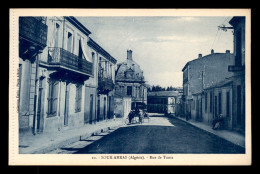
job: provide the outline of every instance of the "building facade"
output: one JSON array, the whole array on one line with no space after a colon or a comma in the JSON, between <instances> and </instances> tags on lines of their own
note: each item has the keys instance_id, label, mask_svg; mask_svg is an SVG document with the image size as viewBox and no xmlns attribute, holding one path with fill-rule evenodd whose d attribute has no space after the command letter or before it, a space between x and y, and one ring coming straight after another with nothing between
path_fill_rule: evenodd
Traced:
<instances>
[{"instance_id":1,"label":"building facade","mask_svg":"<svg viewBox=\"0 0 260 174\"><path fill-rule=\"evenodd\" d=\"M245 17L239 16L234 16L229 22L232 27L233 25L234 35L234 54L235 58L232 64L228 67L228 71L232 73L232 75L231 80L233 81L232 92L233 90L232 101L232 129L244 132L245 128L245 92L246 88L245 87L245 50L245 24L246 20Z\"/></svg>"},{"instance_id":2,"label":"building facade","mask_svg":"<svg viewBox=\"0 0 260 174\"><path fill-rule=\"evenodd\" d=\"M214 50L211 50L211 54L207 55L203 57L199 54L198 58L191 61L186 64L182 70L183 72L183 97L184 103L183 109L184 113L182 115L186 116L186 119L192 119L196 120L203 121L202 102L202 97L204 89L207 88L224 79L232 76L232 73L229 72L227 66L232 62L234 58L233 53L232 55L228 49L225 53L214 53Z\"/></svg>"},{"instance_id":3,"label":"building facade","mask_svg":"<svg viewBox=\"0 0 260 174\"><path fill-rule=\"evenodd\" d=\"M224 124L226 129L234 130L239 132L244 133L245 129L245 17L233 17L229 22L232 27L228 27L234 29L234 53L232 56L228 51L225 55L221 55L222 59L213 59L218 61L212 61L208 62L212 65L210 69L206 70L209 64L204 64L207 62L200 62L200 67L195 71L191 70L196 68L189 61L183 69L183 85L184 93L183 97L184 109L184 115L196 120L204 122L206 124L212 124L213 120L222 114L224 118ZM230 54L229 58L227 60L227 54ZM200 72L204 76L198 76Z\"/></svg>"},{"instance_id":4,"label":"building facade","mask_svg":"<svg viewBox=\"0 0 260 174\"><path fill-rule=\"evenodd\" d=\"M160 113L175 114L176 112L176 104L179 99L180 96L178 92L176 91L159 91L157 92L148 92L147 103L147 111L153 113Z\"/></svg>"},{"instance_id":5,"label":"building facade","mask_svg":"<svg viewBox=\"0 0 260 174\"><path fill-rule=\"evenodd\" d=\"M41 55L41 54L47 45L47 38L48 28L45 18L37 17L20 17L19 20L19 95L18 107L19 129L22 133L23 132L31 131L34 125L34 118L36 114L35 95L37 95L36 87L37 71L38 66L37 62Z\"/></svg>"},{"instance_id":6,"label":"building facade","mask_svg":"<svg viewBox=\"0 0 260 174\"><path fill-rule=\"evenodd\" d=\"M127 50L127 60L119 64L118 65L116 71L115 78L116 76L115 82L116 80L115 88L115 92L117 96L126 97L131 97L131 108L133 109L138 105L148 104L147 103L147 86L146 88L143 72L140 68L140 66L133 60L132 55L132 50Z\"/></svg>"},{"instance_id":7,"label":"building facade","mask_svg":"<svg viewBox=\"0 0 260 174\"><path fill-rule=\"evenodd\" d=\"M232 129L232 98L233 90L232 88L233 84L232 80L226 79L225 79L207 88L205 88L203 94L200 96L202 101L202 121L207 124L212 124L213 120L219 116L221 114L222 114L224 118L225 128L228 129Z\"/></svg>"},{"instance_id":8,"label":"building facade","mask_svg":"<svg viewBox=\"0 0 260 174\"><path fill-rule=\"evenodd\" d=\"M115 65L117 61L115 58L114 58L108 53L92 39L90 38L88 44L92 50L92 56L97 60L96 63L96 70L95 74L97 78L95 78L97 86L97 96L95 100L97 104L96 103L96 108L92 109L91 108L91 107L87 110L91 111L96 111L96 114L91 114L96 116L94 120L95 121L99 121L112 118L114 113L114 98L115 74ZM91 99L86 101L86 105L90 101L91 106L92 96L92 94L89 94Z\"/></svg>"},{"instance_id":9,"label":"building facade","mask_svg":"<svg viewBox=\"0 0 260 174\"><path fill-rule=\"evenodd\" d=\"M118 118L128 118L128 114L129 114L131 110L131 106L132 102L131 99L133 98L126 96L124 96L114 95L114 113L117 119Z\"/></svg>"},{"instance_id":10,"label":"building facade","mask_svg":"<svg viewBox=\"0 0 260 174\"><path fill-rule=\"evenodd\" d=\"M24 119L19 119L19 127L21 131L24 127L28 127L29 132L31 129L34 134L45 132L54 132L67 129L76 128L81 126L108 118L107 115L109 102L99 99L99 88L100 82L98 79L100 58L108 60L114 66L116 62L106 51L96 44L89 36L92 33L75 18L71 16L66 16L62 17L43 17L46 32L45 47L38 56L34 66L32 65L33 72L35 72L35 78L31 80L31 84L26 84L35 90L34 95L29 101L34 107L34 115L29 117L29 123L24 124ZM101 116L97 114L98 101L105 107ZM24 94L20 94L20 101L28 101ZM20 23L20 27L26 26L31 27L30 22L26 25ZM26 71L23 67L23 63L20 64L21 72ZM112 88L103 95L113 95L108 93L114 90ZM25 102L18 102L23 106ZM21 111L22 114L23 107L19 107ZM113 74L113 68L111 68L111 74ZM30 78L26 74L24 78ZM21 83L25 80L20 78ZM22 84L20 88L25 88ZM30 89L31 93L34 90ZM18 91L24 91L21 89ZM19 47L24 48L24 46Z\"/></svg>"}]
</instances>

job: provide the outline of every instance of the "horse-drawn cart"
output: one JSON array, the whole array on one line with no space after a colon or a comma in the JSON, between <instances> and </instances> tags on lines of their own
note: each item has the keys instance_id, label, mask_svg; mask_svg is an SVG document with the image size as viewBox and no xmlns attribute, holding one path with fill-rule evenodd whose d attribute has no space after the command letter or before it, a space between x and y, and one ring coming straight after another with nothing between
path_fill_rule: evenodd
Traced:
<instances>
[{"instance_id":1,"label":"horse-drawn cart","mask_svg":"<svg viewBox=\"0 0 260 174\"><path fill-rule=\"evenodd\" d=\"M143 111L144 110L134 111L136 110L131 110L128 116L128 118L126 118L125 123L128 124L132 124L137 123L141 124L144 123L144 119L147 119L149 123L149 117L148 113Z\"/></svg>"}]
</instances>

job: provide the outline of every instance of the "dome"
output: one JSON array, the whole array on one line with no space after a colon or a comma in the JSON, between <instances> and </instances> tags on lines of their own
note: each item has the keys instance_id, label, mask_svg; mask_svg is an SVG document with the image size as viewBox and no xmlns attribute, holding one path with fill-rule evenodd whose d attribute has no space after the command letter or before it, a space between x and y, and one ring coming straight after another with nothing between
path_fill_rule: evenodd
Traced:
<instances>
[{"instance_id":1,"label":"dome","mask_svg":"<svg viewBox=\"0 0 260 174\"><path fill-rule=\"evenodd\" d=\"M132 55L131 58L128 54L127 60L119 64L118 65L116 72L116 80L123 81L144 81L143 71L142 71L140 67L136 62L132 60ZM133 52L130 49L131 53Z\"/></svg>"}]
</instances>

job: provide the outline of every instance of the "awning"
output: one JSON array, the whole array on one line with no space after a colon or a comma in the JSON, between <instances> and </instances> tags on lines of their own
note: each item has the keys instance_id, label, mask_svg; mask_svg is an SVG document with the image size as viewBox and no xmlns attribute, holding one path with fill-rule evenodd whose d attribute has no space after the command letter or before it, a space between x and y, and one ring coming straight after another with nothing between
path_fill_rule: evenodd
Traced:
<instances>
[{"instance_id":1,"label":"awning","mask_svg":"<svg viewBox=\"0 0 260 174\"><path fill-rule=\"evenodd\" d=\"M83 41L85 40L82 38L80 39L83 53L84 56L87 61L92 62L92 59L91 52L90 48L86 45L84 45L88 43Z\"/></svg>"},{"instance_id":2,"label":"awning","mask_svg":"<svg viewBox=\"0 0 260 174\"><path fill-rule=\"evenodd\" d=\"M55 44L55 37L57 30L55 26L54 27L54 31L53 29L52 37L51 37L49 45L51 46L48 46L54 49L49 49L49 54L52 58L53 56Z\"/></svg>"}]
</instances>

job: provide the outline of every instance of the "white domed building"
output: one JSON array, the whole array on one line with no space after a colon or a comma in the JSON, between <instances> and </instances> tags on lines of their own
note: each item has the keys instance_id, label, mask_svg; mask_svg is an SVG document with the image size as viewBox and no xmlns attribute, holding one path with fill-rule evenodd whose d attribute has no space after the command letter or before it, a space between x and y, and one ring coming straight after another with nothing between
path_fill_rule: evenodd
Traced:
<instances>
[{"instance_id":1,"label":"white domed building","mask_svg":"<svg viewBox=\"0 0 260 174\"><path fill-rule=\"evenodd\" d=\"M115 95L122 97L130 97L131 99L131 109L134 109L137 105L139 106L145 104L146 106L147 102L147 88L145 84L145 79L143 73L143 72L138 64L133 60L132 55L132 50L127 50L127 60L123 62L118 64L115 74Z\"/></svg>"}]
</instances>

